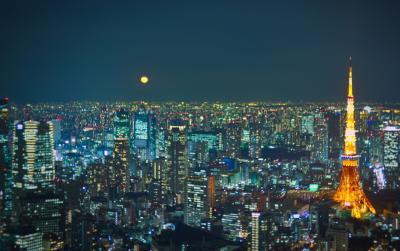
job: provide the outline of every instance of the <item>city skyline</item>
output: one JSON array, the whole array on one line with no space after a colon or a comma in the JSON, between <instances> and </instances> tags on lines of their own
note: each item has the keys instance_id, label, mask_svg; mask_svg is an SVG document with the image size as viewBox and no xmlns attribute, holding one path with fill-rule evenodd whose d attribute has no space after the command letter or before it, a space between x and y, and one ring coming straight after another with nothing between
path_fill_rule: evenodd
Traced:
<instances>
[{"instance_id":1,"label":"city skyline","mask_svg":"<svg viewBox=\"0 0 400 251\"><path fill-rule=\"evenodd\" d=\"M355 107L352 65L350 61L348 73L347 105L323 103L294 104L280 103L190 103L174 102L161 104L152 102L76 102L53 104L45 103L13 106L7 98L0 99L0 245L7 250L45 251L50 250L159 250L172 251L180 249L254 251L279 250L349 251L398 249L400 242L400 204L398 193L400 186L400 108L394 104L369 104L365 107Z\"/></svg>"},{"instance_id":2,"label":"city skyline","mask_svg":"<svg viewBox=\"0 0 400 251\"><path fill-rule=\"evenodd\" d=\"M355 0L328 2L310 0L290 1L217 1L95 0L70 0L6 1L0 4L0 135L0 251L185 251L367 251L400 250L400 51L400 1Z\"/></svg>"},{"instance_id":3,"label":"city skyline","mask_svg":"<svg viewBox=\"0 0 400 251\"><path fill-rule=\"evenodd\" d=\"M18 103L82 101L86 100L97 101L139 100L154 101L317 101L342 102L346 80L345 73L347 57L353 56L357 85L357 102L398 102L399 81L397 60L400 55L398 44L400 37L396 29L400 24L400 19L397 14L400 9L400 3L395 2L349 1L331 3L293 2L270 3L256 1L252 4L217 2L205 2L201 4L172 2L168 4L132 1L119 5L98 1L94 3L44 1L36 2L23 1L15 3L5 2L0 14L0 28L5 36L1 43L2 56L0 62L2 69L0 76L1 92ZM141 75L148 75L151 81L145 86L138 84Z\"/></svg>"}]
</instances>

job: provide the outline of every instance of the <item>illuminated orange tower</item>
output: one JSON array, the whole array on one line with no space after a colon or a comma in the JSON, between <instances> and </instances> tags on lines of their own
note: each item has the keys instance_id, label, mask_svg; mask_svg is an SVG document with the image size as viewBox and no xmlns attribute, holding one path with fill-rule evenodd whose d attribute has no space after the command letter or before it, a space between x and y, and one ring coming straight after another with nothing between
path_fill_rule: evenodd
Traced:
<instances>
[{"instance_id":1,"label":"illuminated orange tower","mask_svg":"<svg viewBox=\"0 0 400 251\"><path fill-rule=\"evenodd\" d=\"M354 116L354 101L352 81L352 71L351 58L350 56L349 75L348 92L346 114L346 121L344 153L342 156L342 171L339 185L333 199L340 204L344 208L350 209L353 217L360 218L369 211L375 215L375 209L369 201L361 187L358 172L358 157L356 150L356 136Z\"/></svg>"},{"instance_id":2,"label":"illuminated orange tower","mask_svg":"<svg viewBox=\"0 0 400 251\"><path fill-rule=\"evenodd\" d=\"M210 211L215 207L215 176L208 176L208 192L207 196L208 200L208 204Z\"/></svg>"}]
</instances>

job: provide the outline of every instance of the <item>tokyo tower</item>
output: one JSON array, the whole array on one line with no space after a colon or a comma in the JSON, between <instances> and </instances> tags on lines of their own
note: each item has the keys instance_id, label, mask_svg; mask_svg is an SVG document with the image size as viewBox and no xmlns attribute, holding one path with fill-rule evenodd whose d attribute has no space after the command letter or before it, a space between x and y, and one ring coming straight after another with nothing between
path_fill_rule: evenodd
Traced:
<instances>
[{"instance_id":1,"label":"tokyo tower","mask_svg":"<svg viewBox=\"0 0 400 251\"><path fill-rule=\"evenodd\" d=\"M356 136L354 116L354 101L352 81L352 71L351 58L350 56L349 75L348 90L346 114L346 124L344 146L344 155L341 156L342 160L342 171L339 186L333 198L336 202L340 203L341 207L347 209L351 210L352 217L361 218L369 211L375 215L375 209L369 201L361 187L358 172L358 161L359 157L356 151Z\"/></svg>"}]
</instances>

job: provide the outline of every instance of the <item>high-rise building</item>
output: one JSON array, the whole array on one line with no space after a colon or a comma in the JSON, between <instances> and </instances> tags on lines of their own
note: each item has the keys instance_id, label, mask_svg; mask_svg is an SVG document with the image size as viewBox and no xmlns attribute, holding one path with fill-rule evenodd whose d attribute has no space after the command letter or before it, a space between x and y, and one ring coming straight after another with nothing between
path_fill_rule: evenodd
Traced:
<instances>
[{"instance_id":1,"label":"high-rise building","mask_svg":"<svg viewBox=\"0 0 400 251\"><path fill-rule=\"evenodd\" d=\"M124 193L128 191L129 181L129 144L127 138L117 138L114 143L113 158L112 164L109 171L111 175L111 180L110 184L114 195L117 194Z\"/></svg>"},{"instance_id":2,"label":"high-rise building","mask_svg":"<svg viewBox=\"0 0 400 251\"><path fill-rule=\"evenodd\" d=\"M0 218L11 213L11 204L12 174L10 169L11 165L11 159L9 139L9 107L8 98L4 98L0 100Z\"/></svg>"},{"instance_id":3,"label":"high-rise building","mask_svg":"<svg viewBox=\"0 0 400 251\"><path fill-rule=\"evenodd\" d=\"M219 147L219 139L217 133L213 132L201 131L197 131L188 133L188 143L189 159L196 159L203 162L206 162L216 158ZM203 145L205 147L204 156L198 157L199 153Z\"/></svg>"},{"instance_id":4,"label":"high-rise building","mask_svg":"<svg viewBox=\"0 0 400 251\"><path fill-rule=\"evenodd\" d=\"M341 116L340 111L337 110L327 111L325 118L327 125L328 132L329 146L329 156L337 158L339 156L339 152L341 144Z\"/></svg>"},{"instance_id":5,"label":"high-rise building","mask_svg":"<svg viewBox=\"0 0 400 251\"><path fill-rule=\"evenodd\" d=\"M69 223L70 232L70 236L66 242L75 249L80 250L90 250L93 246L94 233L95 231L94 225L95 221L95 217L89 214L86 214L78 210L71 211L71 219Z\"/></svg>"},{"instance_id":6,"label":"high-rise building","mask_svg":"<svg viewBox=\"0 0 400 251\"><path fill-rule=\"evenodd\" d=\"M53 189L54 187L55 168L54 155L54 147L53 128L53 124L50 122L39 122L38 127L37 135L36 152L36 170L34 179L36 184L39 189Z\"/></svg>"},{"instance_id":7,"label":"high-rise building","mask_svg":"<svg viewBox=\"0 0 400 251\"><path fill-rule=\"evenodd\" d=\"M260 157L261 149L261 129L257 123L253 122L249 124L249 157L254 159Z\"/></svg>"},{"instance_id":8,"label":"high-rise building","mask_svg":"<svg viewBox=\"0 0 400 251\"><path fill-rule=\"evenodd\" d=\"M310 114L304 114L301 119L301 133L307 134L314 135L314 115Z\"/></svg>"},{"instance_id":9,"label":"high-rise building","mask_svg":"<svg viewBox=\"0 0 400 251\"><path fill-rule=\"evenodd\" d=\"M225 139L225 147L224 147L228 156L233 157L237 157L239 156L241 143L242 136L246 137L246 136L242 134L242 128L240 124L232 122L227 125Z\"/></svg>"},{"instance_id":10,"label":"high-rise building","mask_svg":"<svg viewBox=\"0 0 400 251\"><path fill-rule=\"evenodd\" d=\"M175 194L182 194L183 192L185 179L188 175L189 171L188 170L187 142L185 126L180 124L170 126L169 130L168 145L167 165L167 169L165 173L165 182L169 186L165 188Z\"/></svg>"},{"instance_id":11,"label":"high-rise building","mask_svg":"<svg viewBox=\"0 0 400 251\"><path fill-rule=\"evenodd\" d=\"M242 131L240 142L240 149L238 157L245 159L247 159L249 158L249 154L250 136L250 131L248 127L247 126L243 128Z\"/></svg>"},{"instance_id":12,"label":"high-rise building","mask_svg":"<svg viewBox=\"0 0 400 251\"><path fill-rule=\"evenodd\" d=\"M156 158L156 141L157 131L156 120L154 114L143 109L141 109L135 113L134 118L134 148L136 152L140 159L152 161Z\"/></svg>"},{"instance_id":13,"label":"high-rise building","mask_svg":"<svg viewBox=\"0 0 400 251\"><path fill-rule=\"evenodd\" d=\"M368 108L364 108L363 110L359 111L357 119L358 121L358 132L362 134L364 134L366 133L368 128L367 123L369 115Z\"/></svg>"},{"instance_id":14,"label":"high-rise building","mask_svg":"<svg viewBox=\"0 0 400 251\"><path fill-rule=\"evenodd\" d=\"M0 239L5 238L11 241L7 242L2 242L2 245L6 245L1 247L5 250L15 250L38 251L43 251L44 247L43 242L43 233L37 231L31 226L20 226L18 227L13 227L8 230L0 236Z\"/></svg>"},{"instance_id":15,"label":"high-rise building","mask_svg":"<svg viewBox=\"0 0 400 251\"><path fill-rule=\"evenodd\" d=\"M159 158L155 159L156 160L152 162L152 178L155 180L162 180L162 173L164 172L166 164L166 159L163 157Z\"/></svg>"},{"instance_id":16,"label":"high-rise building","mask_svg":"<svg viewBox=\"0 0 400 251\"><path fill-rule=\"evenodd\" d=\"M232 240L236 241L239 237L239 235L242 230L242 225L240 219L240 213L236 212L225 212L222 217L221 221L223 228L224 235L229 239Z\"/></svg>"},{"instance_id":17,"label":"high-rise building","mask_svg":"<svg viewBox=\"0 0 400 251\"><path fill-rule=\"evenodd\" d=\"M64 229L63 224L66 220L62 217L63 213L63 198L55 194L55 170L54 151L53 126L51 122L39 122L30 120L23 122L16 122L14 129L13 152L12 175L13 173L13 211L12 218L19 226L28 225L32 225L41 233L56 234L62 241Z\"/></svg>"},{"instance_id":18,"label":"high-rise building","mask_svg":"<svg viewBox=\"0 0 400 251\"><path fill-rule=\"evenodd\" d=\"M327 126L324 124L320 124L316 126L315 127L315 128L313 140L313 147L311 156L313 161L324 163L328 163L327 162L329 158L329 144Z\"/></svg>"},{"instance_id":19,"label":"high-rise building","mask_svg":"<svg viewBox=\"0 0 400 251\"><path fill-rule=\"evenodd\" d=\"M215 176L211 176L213 175L207 177L208 184L207 185L207 196L209 215L211 218L212 211L215 206L216 202L216 196L215 185L216 181L215 180Z\"/></svg>"},{"instance_id":20,"label":"high-rise building","mask_svg":"<svg viewBox=\"0 0 400 251\"><path fill-rule=\"evenodd\" d=\"M165 171L166 165L166 159L163 157L159 157L161 158L157 158L151 163L152 167L152 182L151 180L149 191L150 189L152 209L155 210L161 208L162 202L162 198L163 190L167 185L164 180L166 175L163 175Z\"/></svg>"},{"instance_id":21,"label":"high-rise building","mask_svg":"<svg viewBox=\"0 0 400 251\"><path fill-rule=\"evenodd\" d=\"M51 121L53 125L53 134L54 142L56 145L59 141L60 143L61 137L61 119L55 119L51 120Z\"/></svg>"},{"instance_id":22,"label":"high-rise building","mask_svg":"<svg viewBox=\"0 0 400 251\"><path fill-rule=\"evenodd\" d=\"M109 168L106 164L100 163L91 163L88 167L88 181L89 189L91 196L96 197L102 196L107 197L108 193L109 193L109 184L110 180L109 173Z\"/></svg>"},{"instance_id":23,"label":"high-rise building","mask_svg":"<svg viewBox=\"0 0 400 251\"><path fill-rule=\"evenodd\" d=\"M162 206L162 185L160 181L161 180L153 180L149 185L149 193L151 197L151 208L154 210L159 210Z\"/></svg>"},{"instance_id":24,"label":"high-rise building","mask_svg":"<svg viewBox=\"0 0 400 251\"><path fill-rule=\"evenodd\" d=\"M328 237L330 249L328 250L347 251L348 251L349 243L348 232L344 229L339 227L333 226L335 227L328 228L326 232L326 236Z\"/></svg>"},{"instance_id":25,"label":"high-rise building","mask_svg":"<svg viewBox=\"0 0 400 251\"><path fill-rule=\"evenodd\" d=\"M354 115L354 101L352 79L352 68L350 60L348 91L346 115L346 124L345 137L344 154L342 157L342 171L339 186L334 196L334 200L339 203L343 208L351 210L352 217L360 218L369 211L375 215L375 209L369 201L360 185L358 170L358 157L356 149L356 137Z\"/></svg>"},{"instance_id":26,"label":"high-rise building","mask_svg":"<svg viewBox=\"0 0 400 251\"><path fill-rule=\"evenodd\" d=\"M382 164L384 160L384 137L382 137L382 133L381 130L373 130L373 129L369 131L368 144L369 149L368 150L368 162L371 163L378 162Z\"/></svg>"},{"instance_id":27,"label":"high-rise building","mask_svg":"<svg viewBox=\"0 0 400 251\"><path fill-rule=\"evenodd\" d=\"M399 175L400 169L399 161L400 147L400 128L393 126L386 126L383 131L384 135L383 150L383 163L385 172L387 180L387 186L393 189L397 189L400 188L400 179Z\"/></svg>"},{"instance_id":28,"label":"high-rise building","mask_svg":"<svg viewBox=\"0 0 400 251\"><path fill-rule=\"evenodd\" d=\"M20 224L25 225L31 225L35 227L38 231L44 234L54 234L62 239L64 235L65 225L65 220L64 199L62 194L58 194L52 192L48 193L27 193L21 200L22 205L21 213L19 217Z\"/></svg>"},{"instance_id":29,"label":"high-rise building","mask_svg":"<svg viewBox=\"0 0 400 251\"><path fill-rule=\"evenodd\" d=\"M114 126L114 139L121 138L125 138L129 140L130 138L130 117L129 112L123 109L119 109L115 114L114 121L113 120Z\"/></svg>"},{"instance_id":30,"label":"high-rise building","mask_svg":"<svg viewBox=\"0 0 400 251\"><path fill-rule=\"evenodd\" d=\"M111 178L110 181L110 185L111 191L113 196L120 195L128 191L129 183L129 165L130 143L130 125L129 113L123 109L121 109L116 112L114 120L114 139L113 158L110 167L109 173Z\"/></svg>"},{"instance_id":31,"label":"high-rise building","mask_svg":"<svg viewBox=\"0 0 400 251\"><path fill-rule=\"evenodd\" d=\"M259 239L260 235L260 212L252 212L251 217L251 251L259 251L260 249L260 243Z\"/></svg>"},{"instance_id":32,"label":"high-rise building","mask_svg":"<svg viewBox=\"0 0 400 251\"><path fill-rule=\"evenodd\" d=\"M185 191L185 216L184 214L185 223L189 225L196 226L200 227L201 219L206 218L207 206L207 178L204 173L199 173L194 176L189 176L186 178Z\"/></svg>"},{"instance_id":33,"label":"high-rise building","mask_svg":"<svg viewBox=\"0 0 400 251\"><path fill-rule=\"evenodd\" d=\"M13 158L12 169L14 184L15 189L29 190L39 190L41 191L54 189L55 168L54 153L53 127L51 122L40 122L29 120L31 121L19 122L15 122L13 149Z\"/></svg>"}]
</instances>

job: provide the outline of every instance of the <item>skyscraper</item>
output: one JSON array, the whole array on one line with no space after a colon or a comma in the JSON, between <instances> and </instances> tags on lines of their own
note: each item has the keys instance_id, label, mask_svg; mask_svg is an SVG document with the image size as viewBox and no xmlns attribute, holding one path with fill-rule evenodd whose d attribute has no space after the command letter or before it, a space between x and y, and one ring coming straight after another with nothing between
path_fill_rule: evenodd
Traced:
<instances>
[{"instance_id":1,"label":"skyscraper","mask_svg":"<svg viewBox=\"0 0 400 251\"><path fill-rule=\"evenodd\" d=\"M9 99L5 98L0 100L0 162L3 166L3 164L8 161L9 155L8 157L9 152L8 148L9 136L9 107L8 100Z\"/></svg>"},{"instance_id":2,"label":"skyscraper","mask_svg":"<svg viewBox=\"0 0 400 251\"><path fill-rule=\"evenodd\" d=\"M51 193L29 193L22 198L22 202L23 206L21 210L20 219L20 224L28 224L33 226L42 233L47 234L54 234L62 239L65 229L65 217L64 200L63 195L59 194Z\"/></svg>"},{"instance_id":3,"label":"skyscraper","mask_svg":"<svg viewBox=\"0 0 400 251\"><path fill-rule=\"evenodd\" d=\"M112 190L112 194L115 195L121 194L127 192L129 184L129 156L130 150L129 144L130 140L129 113L122 109L116 112L114 120L114 139L113 160L110 167L111 182L110 187Z\"/></svg>"},{"instance_id":4,"label":"skyscraper","mask_svg":"<svg viewBox=\"0 0 400 251\"><path fill-rule=\"evenodd\" d=\"M225 139L225 150L228 156L233 157L238 157L239 155L241 142L242 132L242 128L240 124L238 123L232 122L227 125Z\"/></svg>"},{"instance_id":5,"label":"skyscraper","mask_svg":"<svg viewBox=\"0 0 400 251\"><path fill-rule=\"evenodd\" d=\"M66 220L63 216L63 207L64 203L62 194L55 194L55 185L54 181L55 177L54 147L53 130L53 126L51 122L40 121L40 122L30 120L23 122L16 122L14 130L12 171L13 177L13 212L14 220L21 226L28 224L35 227L39 232L44 233L55 234L62 240L64 229L63 224Z\"/></svg>"},{"instance_id":6,"label":"skyscraper","mask_svg":"<svg viewBox=\"0 0 400 251\"><path fill-rule=\"evenodd\" d=\"M128 139L124 138L119 138L114 141L113 158L112 165L110 170L111 176L111 190L112 188L115 194L124 193L127 191L129 184L129 169L128 171L129 165L129 150Z\"/></svg>"},{"instance_id":7,"label":"skyscraper","mask_svg":"<svg viewBox=\"0 0 400 251\"><path fill-rule=\"evenodd\" d=\"M164 171L166 163L166 161L164 157L160 157L162 158L157 158L156 160L152 162L152 177L154 180L158 180L161 181L162 179L162 174Z\"/></svg>"},{"instance_id":8,"label":"skyscraper","mask_svg":"<svg viewBox=\"0 0 400 251\"><path fill-rule=\"evenodd\" d=\"M249 125L249 157L254 159L260 157L261 149L261 129L258 123L255 122L257 121L252 121Z\"/></svg>"},{"instance_id":9,"label":"skyscraper","mask_svg":"<svg viewBox=\"0 0 400 251\"><path fill-rule=\"evenodd\" d=\"M327 124L328 131L329 147L329 156L337 158L339 156L339 152L341 143L341 116L339 111L332 110L327 112L325 117Z\"/></svg>"},{"instance_id":10,"label":"skyscraper","mask_svg":"<svg viewBox=\"0 0 400 251\"><path fill-rule=\"evenodd\" d=\"M388 126L383 129L384 134L384 138L383 153L384 154L383 163L385 171L385 176L387 179L387 184L390 188L394 189L398 189L400 186L400 178L398 174L400 170L399 162L400 144L400 128L393 126Z\"/></svg>"},{"instance_id":11,"label":"skyscraper","mask_svg":"<svg viewBox=\"0 0 400 251\"><path fill-rule=\"evenodd\" d=\"M352 216L356 218L360 218L369 211L375 215L375 210L364 193L360 184L358 170L358 160L359 156L357 155L356 146L355 121L354 120L354 101L352 79L352 70L351 59L350 57L349 78L348 89L346 123L345 137L344 154L342 157L342 171L339 186L334 196L334 200L339 203L343 208L351 210Z\"/></svg>"},{"instance_id":12,"label":"skyscraper","mask_svg":"<svg viewBox=\"0 0 400 251\"><path fill-rule=\"evenodd\" d=\"M260 236L260 215L262 215L258 212L252 212L251 217L251 251L259 251L260 249L259 234Z\"/></svg>"},{"instance_id":13,"label":"skyscraper","mask_svg":"<svg viewBox=\"0 0 400 251\"><path fill-rule=\"evenodd\" d=\"M13 157L12 170L15 189L39 190L41 191L54 189L55 166L54 159L54 153L53 126L51 122L40 122L29 120L31 121L19 122L15 122L13 149Z\"/></svg>"},{"instance_id":14,"label":"skyscraper","mask_svg":"<svg viewBox=\"0 0 400 251\"><path fill-rule=\"evenodd\" d=\"M61 119L55 119L51 120L51 121L53 125L53 133L54 143L57 144L61 139L61 129L62 131L61 124Z\"/></svg>"},{"instance_id":15,"label":"skyscraper","mask_svg":"<svg viewBox=\"0 0 400 251\"><path fill-rule=\"evenodd\" d=\"M44 246L43 243L43 233L36 230L31 226L25 226L21 227L12 227L4 233L3 232L1 237L11 240L7 243L2 242L1 245L2 250L17 250L38 251L42 251Z\"/></svg>"},{"instance_id":16,"label":"skyscraper","mask_svg":"<svg viewBox=\"0 0 400 251\"><path fill-rule=\"evenodd\" d=\"M184 187L184 181L188 174L188 167L187 144L187 140L185 126L180 124L170 126L169 131L168 143L167 168L165 175L169 176L164 178L168 186L167 190L168 190L175 194L182 194Z\"/></svg>"},{"instance_id":17,"label":"skyscraper","mask_svg":"<svg viewBox=\"0 0 400 251\"><path fill-rule=\"evenodd\" d=\"M229 239L235 241L237 241L239 237L240 232L242 231L242 225L240 219L241 216L239 212L235 209L234 208L234 212L225 212L222 217L221 221L223 228L224 235Z\"/></svg>"},{"instance_id":18,"label":"skyscraper","mask_svg":"<svg viewBox=\"0 0 400 251\"><path fill-rule=\"evenodd\" d=\"M12 179L10 167L11 165L11 160L9 144L9 107L8 98L4 98L0 100L0 219L4 214L4 210L11 209L11 193ZM8 210L6 214L10 214L10 210Z\"/></svg>"},{"instance_id":19,"label":"skyscraper","mask_svg":"<svg viewBox=\"0 0 400 251\"><path fill-rule=\"evenodd\" d=\"M301 119L301 133L307 134L314 135L314 116L310 114L304 114Z\"/></svg>"},{"instance_id":20,"label":"skyscraper","mask_svg":"<svg viewBox=\"0 0 400 251\"><path fill-rule=\"evenodd\" d=\"M196 226L200 226L201 220L206 217L207 207L207 178L205 173L199 173L194 176L189 176L186 178L185 191L185 212L184 219L186 224Z\"/></svg>"},{"instance_id":21,"label":"skyscraper","mask_svg":"<svg viewBox=\"0 0 400 251\"><path fill-rule=\"evenodd\" d=\"M53 189L54 187L55 168L54 155L54 143L53 124L50 122L43 122L43 121L38 124L37 138L36 151L36 173L35 182L39 189L42 190Z\"/></svg>"},{"instance_id":22,"label":"skyscraper","mask_svg":"<svg viewBox=\"0 0 400 251\"><path fill-rule=\"evenodd\" d=\"M201 131L193 131L195 132L190 132L188 135L188 144L189 158L192 159L200 160L204 162L206 162L216 158L217 152L219 148L218 136L217 133L213 132ZM198 154L200 149L198 149L205 145L205 156L201 156L201 158L198 158Z\"/></svg>"},{"instance_id":23,"label":"skyscraper","mask_svg":"<svg viewBox=\"0 0 400 251\"><path fill-rule=\"evenodd\" d=\"M107 165L102 163L91 163L88 167L88 176L87 174L88 180L89 190L91 194L92 197L102 196L106 197L108 195L109 191L109 183L110 179L109 174L109 170Z\"/></svg>"},{"instance_id":24,"label":"skyscraper","mask_svg":"<svg viewBox=\"0 0 400 251\"><path fill-rule=\"evenodd\" d=\"M135 113L134 118L134 148L138 156L143 160L147 160L151 161L155 159L156 155L156 136L157 132L156 121L154 114L143 109L141 109Z\"/></svg>"},{"instance_id":25,"label":"skyscraper","mask_svg":"<svg viewBox=\"0 0 400 251\"><path fill-rule=\"evenodd\" d=\"M313 150L311 155L313 160L314 161L323 163L327 163L329 154L329 147L328 132L327 127L325 123L321 123L321 124L315 126L315 129L313 139Z\"/></svg>"},{"instance_id":26,"label":"skyscraper","mask_svg":"<svg viewBox=\"0 0 400 251\"><path fill-rule=\"evenodd\" d=\"M119 138L123 138L130 139L130 117L129 113L125 110L121 108L115 113L114 120L114 137L115 139Z\"/></svg>"},{"instance_id":27,"label":"skyscraper","mask_svg":"<svg viewBox=\"0 0 400 251\"><path fill-rule=\"evenodd\" d=\"M216 181L215 180L215 176L211 176L213 175L207 177L207 183L208 181L207 188L207 197L208 205L209 215L211 218L212 210L215 206L216 202L216 196L215 185Z\"/></svg>"}]
</instances>

